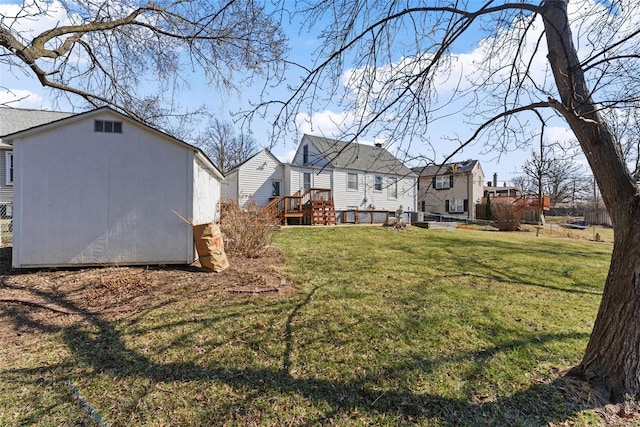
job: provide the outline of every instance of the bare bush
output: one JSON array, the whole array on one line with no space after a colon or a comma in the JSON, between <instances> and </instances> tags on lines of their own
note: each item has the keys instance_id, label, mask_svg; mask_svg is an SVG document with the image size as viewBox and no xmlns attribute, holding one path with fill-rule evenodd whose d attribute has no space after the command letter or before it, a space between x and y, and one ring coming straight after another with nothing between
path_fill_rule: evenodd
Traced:
<instances>
[{"instance_id":1,"label":"bare bush","mask_svg":"<svg viewBox=\"0 0 640 427\"><path fill-rule=\"evenodd\" d=\"M519 229L522 216L522 208L518 206L510 204L493 204L491 207L491 215L497 224L499 231L515 231Z\"/></svg>"},{"instance_id":2,"label":"bare bush","mask_svg":"<svg viewBox=\"0 0 640 427\"><path fill-rule=\"evenodd\" d=\"M267 209L258 205L254 200L250 200L243 209L234 201L224 199L221 203L221 216L220 225L224 240L226 252L232 255L244 256L250 258L258 258L264 255L271 243L275 231L279 223L277 217Z\"/></svg>"}]
</instances>

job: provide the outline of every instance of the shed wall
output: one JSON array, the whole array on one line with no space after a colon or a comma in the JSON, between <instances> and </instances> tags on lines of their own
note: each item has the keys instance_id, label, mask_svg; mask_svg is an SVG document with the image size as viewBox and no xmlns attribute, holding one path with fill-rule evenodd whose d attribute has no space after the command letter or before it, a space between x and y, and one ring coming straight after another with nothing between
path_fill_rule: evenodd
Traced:
<instances>
[{"instance_id":1,"label":"shed wall","mask_svg":"<svg viewBox=\"0 0 640 427\"><path fill-rule=\"evenodd\" d=\"M191 228L170 211L174 210L187 218L193 217L192 182L188 174L192 169L193 151L125 120L122 134L93 132L94 119L121 120L120 116L104 112L96 115L14 141L15 167L15 214L13 260L14 267L111 264L188 263L193 262L193 244Z\"/></svg>"},{"instance_id":2,"label":"shed wall","mask_svg":"<svg viewBox=\"0 0 640 427\"><path fill-rule=\"evenodd\" d=\"M237 168L236 170L227 174L221 184L221 198L225 200L230 200L238 203L238 176L239 172Z\"/></svg>"},{"instance_id":3,"label":"shed wall","mask_svg":"<svg viewBox=\"0 0 640 427\"><path fill-rule=\"evenodd\" d=\"M193 222L196 224L202 224L211 222L219 218L219 208L218 203L220 199L221 191L221 184L212 171L196 156L194 156L193 169Z\"/></svg>"}]
</instances>

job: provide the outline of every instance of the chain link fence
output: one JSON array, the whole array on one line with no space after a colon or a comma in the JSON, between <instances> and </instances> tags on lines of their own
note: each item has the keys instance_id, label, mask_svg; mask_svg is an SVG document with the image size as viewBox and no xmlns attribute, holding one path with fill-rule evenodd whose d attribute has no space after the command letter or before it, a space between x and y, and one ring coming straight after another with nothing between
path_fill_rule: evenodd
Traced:
<instances>
[{"instance_id":1,"label":"chain link fence","mask_svg":"<svg viewBox=\"0 0 640 427\"><path fill-rule=\"evenodd\" d=\"M11 201L0 201L0 247L7 247L12 245L13 239L13 205Z\"/></svg>"}]
</instances>

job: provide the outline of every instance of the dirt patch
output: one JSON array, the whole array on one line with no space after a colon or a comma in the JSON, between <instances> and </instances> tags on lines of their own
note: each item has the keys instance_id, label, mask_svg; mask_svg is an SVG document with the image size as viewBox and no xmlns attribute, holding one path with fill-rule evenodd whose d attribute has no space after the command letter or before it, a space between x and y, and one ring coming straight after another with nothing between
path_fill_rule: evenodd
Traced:
<instances>
[{"instance_id":1,"label":"dirt patch","mask_svg":"<svg viewBox=\"0 0 640 427\"><path fill-rule=\"evenodd\" d=\"M214 299L253 298L265 298L287 296L295 293L295 288L279 272L284 265L284 258L278 249L272 248L262 258L229 257L230 267L221 273L208 272L200 268L197 263L190 266L166 266L116 267L26 271L11 271L6 258L10 253L3 247L0 280L0 337L17 337L30 330L30 324L48 324L57 328L68 326L83 320L84 316L99 316L106 320L112 320L134 314L141 310L163 305L186 295Z\"/></svg>"}]
</instances>

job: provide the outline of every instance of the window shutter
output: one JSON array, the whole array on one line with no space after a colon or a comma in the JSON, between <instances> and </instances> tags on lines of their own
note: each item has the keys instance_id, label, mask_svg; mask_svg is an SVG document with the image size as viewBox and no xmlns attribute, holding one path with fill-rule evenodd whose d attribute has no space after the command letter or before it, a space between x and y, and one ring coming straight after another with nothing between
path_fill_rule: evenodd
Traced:
<instances>
[{"instance_id":1,"label":"window shutter","mask_svg":"<svg viewBox=\"0 0 640 427\"><path fill-rule=\"evenodd\" d=\"M453 188L454 184L454 175L450 175L449 180L450 188Z\"/></svg>"},{"instance_id":2,"label":"window shutter","mask_svg":"<svg viewBox=\"0 0 640 427\"><path fill-rule=\"evenodd\" d=\"M468 212L469 211L468 200L469 199L464 199L464 212Z\"/></svg>"},{"instance_id":3,"label":"window shutter","mask_svg":"<svg viewBox=\"0 0 640 427\"><path fill-rule=\"evenodd\" d=\"M432 179L432 186L435 190L436 186L436 179L435 175Z\"/></svg>"},{"instance_id":4,"label":"window shutter","mask_svg":"<svg viewBox=\"0 0 640 427\"><path fill-rule=\"evenodd\" d=\"M449 210L449 209L450 203L449 205L449 200L445 200L445 210L448 214Z\"/></svg>"}]
</instances>

